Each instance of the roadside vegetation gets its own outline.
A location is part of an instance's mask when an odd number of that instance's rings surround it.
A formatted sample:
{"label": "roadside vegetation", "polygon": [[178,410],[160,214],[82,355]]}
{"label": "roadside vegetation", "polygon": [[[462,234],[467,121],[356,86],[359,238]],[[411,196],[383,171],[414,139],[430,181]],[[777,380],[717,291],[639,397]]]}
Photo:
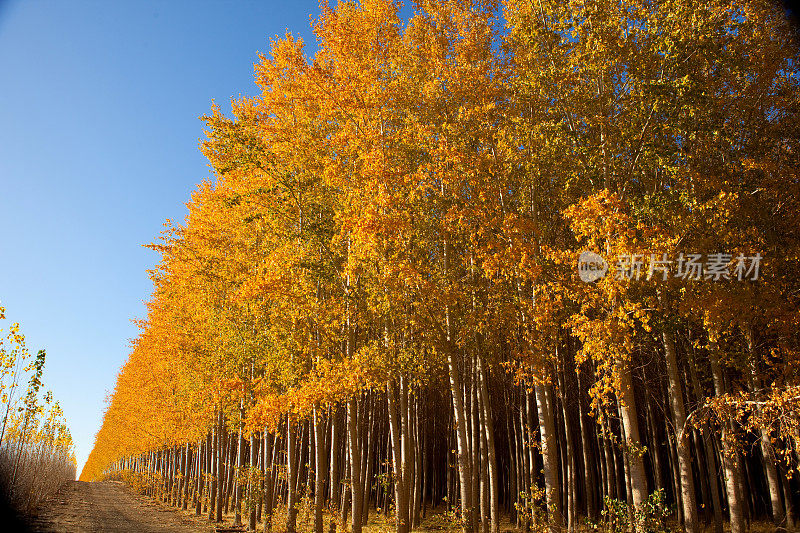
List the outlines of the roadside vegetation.
{"label": "roadside vegetation", "polygon": [[[35,514],[40,504],[57,491],[64,482],[74,480],[76,476],[76,462],[72,439],[61,408],[51,392],[42,390],[46,353],[41,349],[34,357],[29,350],[18,323],[11,323],[7,330],[0,329],[0,365],[0,457],[0,496],[23,521]],[[5,309],[0,306],[0,322],[5,320]]]}

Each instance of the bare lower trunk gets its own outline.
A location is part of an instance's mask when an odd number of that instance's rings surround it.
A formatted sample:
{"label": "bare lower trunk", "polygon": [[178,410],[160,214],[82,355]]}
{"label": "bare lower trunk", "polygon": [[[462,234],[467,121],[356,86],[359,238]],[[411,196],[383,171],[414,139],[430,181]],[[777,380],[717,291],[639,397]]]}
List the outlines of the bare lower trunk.
{"label": "bare lower trunk", "polygon": [[209,455],[209,460],[211,477],[210,481],[211,485],[209,492],[208,510],[209,514],[208,519],[212,521],[215,517],[215,511],[216,493],[218,489],[218,469],[217,465],[218,449],[218,426],[212,429],[212,434],[210,442]]}
{"label": "bare lower trunk", "polygon": [[499,478],[497,468],[496,449],[494,435],[494,426],[488,386],[488,379],[485,365],[480,355],[478,357],[478,367],[480,383],[480,402],[482,407],[481,416],[481,423],[483,430],[483,436],[486,444],[489,482],[489,511],[491,522],[491,533],[499,533]]}
{"label": "bare lower trunk", "polygon": [[420,413],[419,414],[420,398],[416,394],[413,402],[412,439],[413,445],[411,446],[414,464],[414,475],[415,483],[413,484],[414,490],[411,500],[411,530],[420,526],[420,514],[422,497],[425,487],[425,474],[423,468],[424,438],[421,434]]}
{"label": "bare lower trunk", "polygon": [[208,437],[198,445],[198,455],[197,459],[198,463],[198,468],[196,482],[195,503],[195,515],[200,516],[202,512],[202,508],[204,485],[204,479],[206,471],[208,448]]}
{"label": "bare lower trunk", "polygon": [[[403,410],[402,401],[398,398],[397,383],[393,380],[387,386],[387,401],[392,453],[392,464],[395,481],[394,485],[395,493],[396,521],[395,527],[396,533],[405,533],[409,532],[408,515],[408,502],[406,485],[409,481],[405,475],[407,470],[404,464],[405,460],[402,452],[403,432],[404,426],[400,420]],[[399,396],[404,393],[401,386]]]}
{"label": "bare lower trunk", "polygon": [[363,505],[363,483],[361,475],[361,453],[360,430],[358,422],[358,400],[354,397],[349,400],[347,406],[348,436],[351,478],[351,500],[352,504],[351,513],[351,529],[352,533],[361,533],[362,527],[362,522],[361,517]]}
{"label": "bare lower trunk", "polygon": [[366,447],[361,451],[363,456],[361,474],[363,482],[362,514],[361,518],[363,526],[367,524],[369,516],[369,503],[371,491],[371,487],[370,480],[372,479],[374,459],[373,451],[375,446],[375,403],[370,396],[369,404],[361,418],[363,421],[361,425],[362,427],[366,425],[366,434],[365,439]]}
{"label": "bare lower trunk", "polygon": [[709,490],[711,494],[714,516],[714,533],[723,533],[722,508],[718,483],[718,470],[716,466],[715,456],[713,448],[713,443],[709,434],[703,433],[702,438],[707,468],[709,472]]}
{"label": "bare lower trunk", "polygon": [[578,388],[579,394],[578,403],[579,429],[581,434],[583,462],[585,471],[584,480],[587,514],[589,518],[595,519],[598,513],[596,497],[598,485],[595,469],[596,464],[594,450],[590,436],[591,421],[587,417],[583,402],[586,397],[581,388],[581,374],[578,372]]}
{"label": "bare lower trunk", "polygon": [[617,491],[617,480],[616,463],[611,445],[609,434],[610,428],[609,429],[604,418],[601,420],[603,452],[605,462],[607,479],[606,480],[606,492],[609,497],[613,499],[618,499],[619,497]]}
{"label": "bare lower trunk", "polygon": [[[454,339],[451,311],[450,306],[445,306],[445,318],[447,354],[450,387],[453,409],[456,425],[456,433],[462,516],[462,532],[471,533],[473,528],[472,475],[471,471],[469,442],[467,434],[467,427],[463,385],[460,372],[457,349]],[[443,270],[446,277],[449,273],[450,267],[450,243],[444,239],[443,246]],[[444,196],[445,190],[444,181],[441,181],[441,191]]]}
{"label": "bare lower trunk", "polygon": [[237,446],[237,452],[236,467],[234,471],[234,481],[236,486],[234,495],[235,499],[234,506],[235,516],[234,525],[242,525],[242,501],[243,489],[241,481],[241,473],[244,466],[245,455],[243,429],[244,407],[240,403],[240,419],[238,431]]}
{"label": "bare lower trunk", "polygon": [[[706,463],[706,467],[709,473],[707,478],[709,483],[709,490],[711,494],[711,500],[713,507],[714,533],[723,533],[722,504],[718,479],[719,475],[714,453],[713,440],[707,432],[702,432],[701,440],[696,438],[696,444],[702,440]],[[697,371],[697,361],[694,355],[694,350],[689,350],[693,360],[689,366],[689,374],[695,399],[700,402],[705,396],[704,392],[699,379]]]}
{"label": "bare lower trunk", "polygon": [[[343,485],[341,492],[340,509],[340,521],[343,525],[347,523],[350,506],[350,499],[351,489],[350,491],[351,484],[349,483]],[[344,461],[343,465],[345,474],[346,476],[350,471],[349,446],[345,446]]]}
{"label": "bare lower trunk", "polygon": [[187,511],[190,490],[192,469],[191,458],[191,450],[188,441],[185,446],[185,455],[183,473],[184,477],[182,481],[183,487],[183,498],[182,509]]}
{"label": "bare lower trunk", "polygon": [[560,486],[558,480],[558,457],[553,407],[553,400],[549,385],[537,383],[535,389],[538,414],[544,475],[549,528],[551,533],[557,533],[561,531],[563,524],[560,499]]}
{"label": "bare lower trunk", "polygon": [[481,433],[479,429],[480,419],[478,400],[479,395],[478,390],[477,366],[476,357],[471,358],[468,392],[469,397],[468,420],[469,425],[468,430],[469,445],[471,461],[472,483],[471,487],[472,491],[471,500],[473,504],[473,510],[472,514],[473,522],[473,532],[478,533],[480,525],[480,506],[481,496],[480,491],[481,475],[480,449]]}
{"label": "bare lower trunk", "polygon": [[326,432],[325,424],[321,416],[319,405],[315,405],[313,412],[313,421],[315,437],[315,455],[316,459],[315,478],[314,523],[314,529],[315,533],[323,533],[324,528],[323,517],[323,511],[325,492],[325,476],[327,472],[327,457],[326,440],[325,436]]}
{"label": "bare lower trunk", "polygon": [[265,461],[264,470],[264,492],[263,496],[264,502],[264,511],[263,515],[264,519],[263,528],[264,533],[269,533],[271,530],[272,519],[273,497],[273,475],[275,467],[275,451],[276,445],[272,434],[266,433],[264,441],[263,460]]}
{"label": "bare lower trunk", "polygon": [[333,407],[331,413],[332,418],[331,425],[331,447],[330,470],[330,500],[332,505],[338,505],[339,501],[341,484],[340,467],[340,460],[341,431],[339,411],[338,407]]}
{"label": "bare lower trunk", "polygon": [[286,529],[288,533],[295,533],[296,529],[296,519],[298,512],[297,504],[298,504],[297,486],[299,465],[299,450],[297,450],[297,434],[299,427],[294,425],[290,418],[287,421],[287,448],[286,467],[287,489],[287,500]]}
{"label": "bare lower trunk", "polygon": [[471,533],[473,528],[472,476],[471,469],[469,444],[467,434],[467,425],[463,389],[460,372],[452,349],[448,354],[448,360],[450,379],[450,385],[454,416],[456,423],[456,433],[458,461],[463,524],[462,529],[464,533]]}
{"label": "bare lower trunk", "polygon": [[412,526],[412,513],[413,509],[411,502],[412,488],[415,484],[416,479],[415,474],[415,466],[413,449],[415,445],[413,438],[411,425],[413,418],[412,414],[413,410],[413,398],[409,387],[407,378],[401,377],[400,387],[401,397],[400,401],[401,413],[401,435],[402,461],[404,484],[405,512],[404,517],[407,529],[410,530]]}
{"label": "bare lower trunk", "polygon": [[[743,505],[738,480],[738,457],[735,450],[731,449],[730,441],[733,437],[733,428],[732,421],[726,419],[721,425],[721,433],[720,438],[722,449],[722,460],[725,476],[725,483],[729,510],[731,533],[744,533],[745,529]],[[724,376],[717,351],[716,342],[711,341],[709,351],[715,391],[717,396],[725,394]]]}
{"label": "bare lower trunk", "polygon": [[566,453],[564,459],[566,473],[567,509],[567,531],[571,533],[575,531],[576,515],[577,482],[575,446],[571,422],[569,416],[570,411],[567,405],[566,378],[565,371],[563,368],[558,374],[560,383],[559,387],[563,422],[565,449]]}
{"label": "bare lower trunk", "polygon": [[216,480],[215,485],[216,489],[215,516],[215,522],[222,522],[222,510],[224,494],[224,472],[222,462],[222,458],[224,450],[224,445],[226,433],[224,425],[224,418],[221,410],[220,410],[218,422],[216,462]]}
{"label": "bare lower trunk", "polygon": [[620,411],[626,439],[626,454],[629,470],[629,477],[632,503],[634,507],[640,507],[647,499],[647,485],[643,457],[641,451],[641,443],[637,413],[630,366],[630,361],[621,361],[618,365],[620,385]]}
{"label": "bare lower trunk", "polygon": [[683,528],[688,533],[694,533],[697,529],[696,501],[689,443],[689,433],[686,429],[686,416],[683,393],[683,387],[681,382],[673,333],[666,331],[662,333],[668,377],[671,407],[676,437],[676,451],[680,482],[681,500],[683,512]]}
{"label": "bare lower trunk", "polygon": [[[254,484],[254,479],[251,474],[248,491],[249,497],[248,531],[254,531],[256,527],[256,518],[257,510],[255,493],[257,488]],[[258,444],[261,439],[257,439],[254,432],[250,437],[250,448],[249,465],[251,469],[256,468],[258,461]]]}

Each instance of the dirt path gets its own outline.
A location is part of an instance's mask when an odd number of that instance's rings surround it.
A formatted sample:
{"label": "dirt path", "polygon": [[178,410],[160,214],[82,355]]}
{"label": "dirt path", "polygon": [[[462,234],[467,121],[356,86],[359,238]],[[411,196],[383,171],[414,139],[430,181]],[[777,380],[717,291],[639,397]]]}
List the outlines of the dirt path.
{"label": "dirt path", "polygon": [[75,481],[66,485],[46,504],[33,525],[35,531],[45,533],[68,532],[72,533],[97,532],[154,533],[169,532],[182,533],[213,532],[214,528],[201,518],[190,517],[135,493],[122,483],[113,481],[91,483]]}

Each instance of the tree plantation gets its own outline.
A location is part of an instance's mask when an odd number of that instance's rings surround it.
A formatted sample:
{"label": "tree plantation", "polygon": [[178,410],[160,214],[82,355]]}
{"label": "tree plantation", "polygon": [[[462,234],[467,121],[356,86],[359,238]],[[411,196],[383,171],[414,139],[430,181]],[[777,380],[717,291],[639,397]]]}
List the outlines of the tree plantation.
{"label": "tree plantation", "polygon": [[275,41],[254,67],[260,95],[233,100],[231,117],[212,107],[201,147],[215,176],[194,191],[184,223],[168,222],[159,242],[150,246],[162,259],[150,274],[155,288],[80,479],[120,478],[148,494],[221,523],[227,513],[251,530],[359,532],[380,523],[399,532],[437,528],[483,533],[506,531],[747,531],[757,523],[792,530],[800,513],[800,278],[800,84],[796,35],[780,7],[768,1],[419,0],[408,17],[390,0],[322,3],[313,56],[291,33]]}

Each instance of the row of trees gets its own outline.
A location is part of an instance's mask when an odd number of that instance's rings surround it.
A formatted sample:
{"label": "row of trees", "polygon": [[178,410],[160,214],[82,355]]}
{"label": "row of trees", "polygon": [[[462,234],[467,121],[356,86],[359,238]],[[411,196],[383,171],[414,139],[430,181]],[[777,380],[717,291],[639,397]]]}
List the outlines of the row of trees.
{"label": "row of trees", "polygon": [[[18,323],[12,323],[4,336],[0,337],[0,426],[0,496],[20,517],[29,517],[35,512],[38,505],[51,495],[66,481],[76,479],[76,462],[71,435],[58,402],[54,400],[51,391],[41,394],[42,378],[45,362],[45,350],[40,350],[34,358],[28,349]],[[0,320],[5,320],[5,309],[0,306]]]}
{"label": "row of trees", "polygon": [[[799,273],[798,77],[796,38],[782,11],[768,2],[446,0],[416,2],[412,18],[401,21],[398,1],[322,3],[314,29],[319,49],[310,59],[293,35],[276,40],[254,68],[261,95],[234,100],[232,119],[213,107],[202,148],[216,175],[194,193],[184,225],[167,222],[153,276],[155,291],[81,477],[89,480],[120,473],[150,492],[221,521],[224,509],[270,528],[274,509],[285,509],[286,530],[294,532],[305,500],[314,531],[322,533],[325,513],[359,533],[373,508],[392,515],[399,533],[418,527],[430,509],[449,511],[465,532],[497,532],[506,517],[521,528],[575,529],[583,518],[645,529],[666,502],[685,531],[698,531],[703,520],[739,532],[761,517],[790,528],[796,521],[800,388],[798,381]],[[581,281],[575,260],[587,249],[606,259],[611,271],[593,284]]]}

